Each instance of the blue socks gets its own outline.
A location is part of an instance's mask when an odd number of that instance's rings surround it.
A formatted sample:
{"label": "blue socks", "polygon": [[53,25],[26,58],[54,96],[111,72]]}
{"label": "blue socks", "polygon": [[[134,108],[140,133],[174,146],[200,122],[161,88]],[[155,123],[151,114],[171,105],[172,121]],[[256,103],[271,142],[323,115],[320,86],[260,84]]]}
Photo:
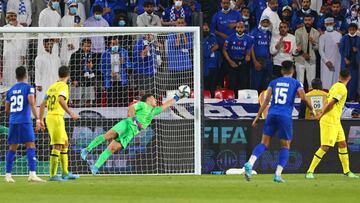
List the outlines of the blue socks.
{"label": "blue socks", "polygon": [[33,172],[36,171],[36,164],[35,149],[33,148],[28,148],[27,151],[27,155],[28,163],[29,171]]}
{"label": "blue socks", "polygon": [[287,148],[282,148],[280,149],[279,158],[279,163],[278,165],[282,166],[284,168],[286,166],[289,156],[289,149]]}
{"label": "blue socks", "polygon": [[6,156],[6,173],[11,173],[12,171],[13,162],[16,154],[16,152],[14,151],[9,150]]}
{"label": "blue socks", "polygon": [[252,155],[256,156],[257,158],[265,151],[266,151],[267,148],[265,147],[267,146],[261,143],[257,145],[253,150]]}

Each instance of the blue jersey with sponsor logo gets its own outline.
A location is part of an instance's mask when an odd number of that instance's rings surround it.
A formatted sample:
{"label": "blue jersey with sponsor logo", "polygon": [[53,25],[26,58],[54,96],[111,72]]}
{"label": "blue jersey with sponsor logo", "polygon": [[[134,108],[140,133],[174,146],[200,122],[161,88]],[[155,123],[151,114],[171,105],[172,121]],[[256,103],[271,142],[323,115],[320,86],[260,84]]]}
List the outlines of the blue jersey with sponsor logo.
{"label": "blue jersey with sponsor logo", "polygon": [[30,95],[34,95],[35,91],[34,87],[28,84],[23,82],[20,82],[16,84],[7,92],[6,101],[6,102],[10,104],[10,117],[9,124],[17,124],[28,123],[32,123],[31,112],[31,108],[29,104],[28,97]]}
{"label": "blue jersey with sponsor logo", "polygon": [[268,88],[271,88],[272,94],[272,99],[270,108],[268,114],[278,115],[288,117],[292,117],[292,113],[294,106],[295,97],[298,90],[303,88],[303,85],[298,81],[290,77],[282,77],[274,80],[270,83]]}
{"label": "blue jersey with sponsor logo", "polygon": [[253,39],[254,50],[256,57],[266,58],[270,60],[271,59],[270,48],[271,36],[271,32],[269,31],[264,31],[259,28],[255,28],[250,34],[250,35]]}
{"label": "blue jersey with sponsor logo", "polygon": [[[211,28],[211,32],[214,33],[216,31],[224,33],[228,36],[229,36],[236,33],[236,30],[229,27],[229,24],[236,23],[240,21],[241,21],[241,14],[237,11],[232,10],[228,13],[225,13],[221,11],[219,11],[212,17]],[[220,46],[222,46],[224,42],[224,39],[218,36],[218,42]]]}
{"label": "blue jersey with sponsor logo", "polygon": [[240,37],[236,32],[236,34],[230,35],[225,41],[224,45],[224,49],[227,50],[228,53],[231,59],[236,60],[240,60],[244,59],[246,55],[251,49],[253,45],[253,38],[246,34]]}

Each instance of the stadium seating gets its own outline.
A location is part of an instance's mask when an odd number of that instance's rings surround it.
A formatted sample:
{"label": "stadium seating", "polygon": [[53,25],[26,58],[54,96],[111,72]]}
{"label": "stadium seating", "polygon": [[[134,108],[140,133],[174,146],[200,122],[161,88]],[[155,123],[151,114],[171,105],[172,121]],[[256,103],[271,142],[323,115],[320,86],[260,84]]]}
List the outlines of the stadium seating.
{"label": "stadium seating", "polygon": [[257,90],[245,89],[243,90],[239,90],[238,93],[238,99],[240,103],[251,103],[255,104],[258,103],[258,99],[259,99]]}
{"label": "stadium seating", "polygon": [[225,89],[221,89],[223,90],[216,90],[215,93],[215,98],[218,99],[235,99],[235,94],[233,90]]}

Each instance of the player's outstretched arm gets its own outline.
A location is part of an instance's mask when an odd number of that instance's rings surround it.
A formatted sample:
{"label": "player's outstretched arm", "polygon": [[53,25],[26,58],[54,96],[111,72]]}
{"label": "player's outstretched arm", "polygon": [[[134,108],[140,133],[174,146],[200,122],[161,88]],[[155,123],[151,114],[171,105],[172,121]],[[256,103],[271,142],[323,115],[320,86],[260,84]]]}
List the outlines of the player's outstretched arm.
{"label": "player's outstretched arm", "polygon": [[178,101],[183,98],[188,98],[190,95],[191,90],[189,86],[187,85],[181,85],[178,89],[173,98],[165,102],[162,106],[162,111],[163,111],[172,106]]}
{"label": "player's outstretched arm", "polygon": [[28,101],[31,108],[32,113],[36,121],[36,126],[35,131],[37,132],[39,131],[41,127],[40,124],[40,120],[38,116],[36,108],[36,104],[34,95],[28,95]]}
{"label": "player's outstretched arm", "polygon": [[69,109],[69,108],[67,104],[66,100],[63,96],[59,96],[59,98],[58,98],[60,106],[61,106],[68,115],[70,115],[70,116],[73,120],[77,120],[79,118],[78,115],[77,115]]}
{"label": "player's outstretched arm", "polygon": [[266,98],[265,99],[262,104],[259,105],[261,105],[256,117],[255,118],[252,124],[253,127],[256,127],[257,123],[261,116],[264,111],[268,105],[271,99],[272,95],[272,89],[270,86],[267,90]]}

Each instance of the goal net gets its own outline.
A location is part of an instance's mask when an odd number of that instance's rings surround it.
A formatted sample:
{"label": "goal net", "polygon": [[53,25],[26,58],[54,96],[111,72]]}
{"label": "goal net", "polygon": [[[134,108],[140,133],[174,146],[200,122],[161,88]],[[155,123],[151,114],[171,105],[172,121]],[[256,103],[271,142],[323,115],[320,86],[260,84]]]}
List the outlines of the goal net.
{"label": "goal net", "polygon": [[[108,131],[114,124],[127,117],[128,106],[139,100],[143,94],[154,93],[159,105],[171,97],[179,85],[189,85],[193,91],[190,98],[181,100],[174,106],[157,116],[148,128],[135,137],[126,149],[112,155],[100,170],[100,174],[201,174],[201,148],[200,67],[200,39],[199,28],[195,27],[149,28],[86,28],[82,27],[70,28],[20,28],[8,27],[0,29],[1,36],[0,41],[0,79],[3,88],[10,87],[16,83],[15,70],[17,66],[24,66],[28,72],[28,82],[36,88],[36,101],[38,107],[48,87],[58,79],[57,70],[62,65],[69,66],[71,79],[69,107],[81,117],[78,121],[72,121],[66,114],[65,119],[66,129],[69,139],[69,171],[78,174],[90,174],[89,165],[93,164],[109,143],[100,145],[89,154],[88,161],[83,161],[80,156],[80,150],[88,145],[95,137]],[[49,175],[50,139],[47,131],[36,134],[37,174]],[[1,96],[0,133],[0,173],[5,175],[5,156],[8,149],[6,127],[10,126],[4,112],[5,92]],[[16,154],[13,169],[13,175],[24,175],[28,173],[26,150],[24,146],[20,146]]]}

